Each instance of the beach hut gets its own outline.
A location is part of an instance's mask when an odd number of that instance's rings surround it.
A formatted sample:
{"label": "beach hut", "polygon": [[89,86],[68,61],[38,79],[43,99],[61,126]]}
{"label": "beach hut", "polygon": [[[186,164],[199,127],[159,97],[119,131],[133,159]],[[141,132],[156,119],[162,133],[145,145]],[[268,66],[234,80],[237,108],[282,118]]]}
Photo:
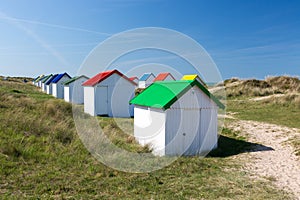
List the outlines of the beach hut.
{"label": "beach hut", "polygon": [[134,76],[135,77],[130,77],[129,79],[137,84],[139,83],[139,81],[138,77]]}
{"label": "beach hut", "polygon": [[102,115],[113,117],[129,117],[133,116],[133,106],[129,105],[129,101],[133,98],[136,84],[127,77],[117,70],[112,70],[99,73],[90,79],[83,83],[84,89],[84,111],[89,114],[93,116]]}
{"label": "beach hut", "polygon": [[37,80],[41,78],[43,75],[39,75],[39,76],[33,79],[32,84],[36,85],[37,87]]}
{"label": "beach hut", "polygon": [[39,78],[39,76],[37,77],[32,80],[32,84],[35,85],[35,81]]}
{"label": "beach hut", "polygon": [[46,87],[46,82],[54,75],[51,74],[47,76],[43,79],[41,88],[43,92],[46,92],[47,88]]}
{"label": "beach hut", "polygon": [[47,76],[45,76],[39,80],[38,83],[38,87],[42,88],[42,83]]}
{"label": "beach hut", "polygon": [[57,98],[64,99],[64,82],[65,82],[71,79],[71,78],[67,73],[63,73],[61,74],[60,74],[52,80],[52,95]]}
{"label": "beach hut", "polygon": [[76,76],[69,80],[64,83],[64,100],[67,102],[71,102],[77,104],[83,104],[84,102],[84,89],[82,85],[83,83],[89,79],[87,76],[82,75],[80,76]]}
{"label": "beach hut", "polygon": [[155,78],[154,74],[152,73],[147,73],[143,74],[139,80],[138,87],[141,88],[145,88],[149,86],[151,84],[152,84]]}
{"label": "beach hut", "polygon": [[184,75],[181,80],[196,80],[201,83],[201,84],[207,88],[207,86],[205,82],[196,74],[191,74],[187,75]]}
{"label": "beach hut", "polygon": [[40,81],[44,76],[45,75],[40,75],[35,81],[35,85],[38,87],[40,87]]}
{"label": "beach hut", "polygon": [[158,74],[156,78],[155,78],[153,82],[160,81],[168,81],[175,80],[175,79],[172,75],[171,73],[165,72],[163,73]]}
{"label": "beach hut", "polygon": [[204,155],[213,149],[217,147],[217,141],[218,137],[217,128],[217,114],[218,108],[224,109],[224,105],[216,98],[200,83],[196,80],[188,81],[182,80],[177,81],[155,82],[147,88],[140,94],[129,102],[134,105],[134,135],[137,141],[143,145],[149,144],[153,149],[153,153],[160,156],[167,155]]}
{"label": "beach hut", "polygon": [[43,80],[48,76],[43,75],[43,77],[39,79],[37,83],[39,84],[37,86],[41,88],[42,86],[42,84]]}
{"label": "beach hut", "polygon": [[54,79],[59,75],[57,74],[54,75],[45,82],[46,88],[46,93],[52,95],[52,83],[53,85],[52,80]]}
{"label": "beach hut", "polygon": [[38,78],[35,83],[35,84],[37,87],[41,87],[41,82],[45,77],[46,76],[41,76],[43,77]]}

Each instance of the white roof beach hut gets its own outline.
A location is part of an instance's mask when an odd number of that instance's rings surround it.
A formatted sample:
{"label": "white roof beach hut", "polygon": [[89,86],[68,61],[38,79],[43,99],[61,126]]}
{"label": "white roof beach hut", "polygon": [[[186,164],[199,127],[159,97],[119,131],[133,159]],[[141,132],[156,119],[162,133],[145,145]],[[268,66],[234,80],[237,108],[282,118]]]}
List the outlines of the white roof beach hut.
{"label": "white roof beach hut", "polygon": [[84,89],[82,85],[83,83],[89,79],[87,76],[82,75],[80,76],[76,76],[69,80],[64,83],[64,100],[67,102],[71,102],[75,104],[83,104],[84,102]]}
{"label": "white roof beach hut", "polygon": [[138,87],[141,88],[145,88],[149,86],[151,84],[152,84],[155,78],[154,74],[152,73],[147,73],[143,74],[139,80]]}
{"label": "white roof beach hut", "polygon": [[117,70],[112,70],[99,73],[90,79],[83,83],[84,89],[84,111],[89,114],[93,116],[101,115],[105,115],[111,117],[133,117],[133,106],[129,105],[129,101],[134,97],[134,93],[136,84],[127,77]]}
{"label": "white roof beach hut", "polygon": [[46,88],[46,93],[52,95],[52,83],[53,85],[52,80],[54,79],[59,75],[57,74],[54,75],[49,79],[45,82]]}
{"label": "white roof beach hut", "polygon": [[139,143],[143,145],[148,144],[153,148],[153,153],[160,156],[169,155],[204,155],[217,146],[218,133],[217,132],[217,114],[218,108],[224,109],[224,105],[209,92],[202,84],[195,80],[191,81],[181,80],[177,81],[155,82],[147,88],[141,93],[130,101],[134,106],[134,136]]}
{"label": "white roof beach hut", "polygon": [[71,78],[67,73],[63,73],[58,75],[52,80],[52,95],[57,98],[64,99],[64,82],[65,82],[71,79]]}
{"label": "white roof beach hut", "polygon": [[154,80],[153,81],[153,82],[160,81],[168,81],[175,80],[175,79],[172,75],[172,74],[168,72],[165,72],[158,74]]}

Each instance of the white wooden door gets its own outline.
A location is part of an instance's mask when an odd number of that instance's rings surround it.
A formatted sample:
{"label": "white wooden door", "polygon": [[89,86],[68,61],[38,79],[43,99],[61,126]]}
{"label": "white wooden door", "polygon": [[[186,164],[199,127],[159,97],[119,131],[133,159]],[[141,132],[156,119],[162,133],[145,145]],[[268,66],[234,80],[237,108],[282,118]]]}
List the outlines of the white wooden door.
{"label": "white wooden door", "polygon": [[97,109],[98,113],[96,114],[101,115],[107,115],[108,113],[108,87],[106,86],[99,86],[97,89]]}
{"label": "white wooden door", "polygon": [[167,140],[166,144],[168,145],[166,148],[166,154],[173,155],[196,155],[199,148],[199,139],[200,141],[198,130],[199,130],[200,116],[200,111],[197,109],[194,110],[184,109],[174,110],[173,115],[168,117],[168,122],[167,129],[166,134],[168,134],[166,140]]}
{"label": "white wooden door", "polygon": [[197,151],[199,147],[198,145],[199,143],[199,134],[198,134],[200,118],[200,114],[199,110],[195,109],[197,110],[184,110],[182,114],[182,124],[181,135],[182,141],[181,146],[182,144],[181,154],[186,155],[193,155],[197,154]]}

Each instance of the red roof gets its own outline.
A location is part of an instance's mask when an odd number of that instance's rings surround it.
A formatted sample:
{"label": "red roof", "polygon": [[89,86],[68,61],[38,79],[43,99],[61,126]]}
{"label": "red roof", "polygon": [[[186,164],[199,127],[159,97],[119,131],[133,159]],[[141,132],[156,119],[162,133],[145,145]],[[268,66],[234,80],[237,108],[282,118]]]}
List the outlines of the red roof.
{"label": "red roof", "polygon": [[166,79],[169,75],[175,80],[175,78],[171,75],[172,74],[167,72],[165,73],[161,73],[154,79],[154,83],[156,81],[162,81]]}
{"label": "red roof", "polygon": [[108,71],[102,72],[87,80],[87,81],[82,84],[84,86],[94,86],[99,83],[106,79],[112,75],[116,73],[117,74],[126,79],[133,84],[136,85],[136,83],[131,80],[127,77],[117,70],[112,70]]}
{"label": "red roof", "polygon": [[134,77],[133,77],[128,78],[132,81],[135,81],[133,80],[138,79],[136,76]]}

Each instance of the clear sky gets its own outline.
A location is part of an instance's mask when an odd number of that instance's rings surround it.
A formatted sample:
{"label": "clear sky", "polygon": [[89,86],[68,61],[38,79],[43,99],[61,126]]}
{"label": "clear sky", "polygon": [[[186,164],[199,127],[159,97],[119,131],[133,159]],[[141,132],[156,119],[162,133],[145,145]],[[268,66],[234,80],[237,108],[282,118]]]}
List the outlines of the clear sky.
{"label": "clear sky", "polygon": [[[130,29],[144,27],[160,27],[172,29],[183,33],[194,39],[205,48],[217,65],[224,79],[232,77],[251,78],[263,78],[268,75],[300,75],[300,1],[252,0],[248,1],[242,0],[172,1],[154,0],[88,0],[84,1],[68,0],[0,0],[0,74],[11,76],[29,76],[34,77],[40,74],[56,73],[65,71],[75,75],[79,67],[92,49],[98,44],[114,34]],[[132,55],[130,59],[136,59]]]}

